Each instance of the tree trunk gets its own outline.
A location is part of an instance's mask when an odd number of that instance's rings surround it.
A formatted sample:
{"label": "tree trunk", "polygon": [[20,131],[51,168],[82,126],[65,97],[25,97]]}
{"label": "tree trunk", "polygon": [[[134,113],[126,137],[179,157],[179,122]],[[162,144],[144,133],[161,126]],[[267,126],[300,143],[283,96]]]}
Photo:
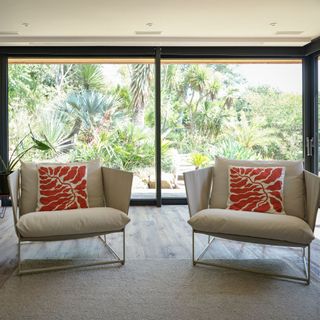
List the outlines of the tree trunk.
{"label": "tree trunk", "polygon": [[145,108],[144,96],[141,93],[141,95],[133,107],[133,121],[136,126],[140,128],[143,128],[144,126]]}
{"label": "tree trunk", "polygon": [[132,101],[133,123],[138,127],[143,128],[144,126],[145,108],[147,99],[149,95],[150,79],[151,70],[150,65],[146,64],[137,64],[133,66],[131,82]]}

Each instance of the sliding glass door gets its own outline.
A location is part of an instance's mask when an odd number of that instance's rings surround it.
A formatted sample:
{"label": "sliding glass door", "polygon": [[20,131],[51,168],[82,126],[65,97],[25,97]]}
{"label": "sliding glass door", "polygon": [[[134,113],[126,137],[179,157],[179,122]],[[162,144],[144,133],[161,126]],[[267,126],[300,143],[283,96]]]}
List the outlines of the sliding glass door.
{"label": "sliding glass door", "polygon": [[[9,154],[30,130],[35,136],[46,140],[54,147],[54,151],[44,152],[33,150],[25,156],[24,161],[83,161],[99,158],[104,165],[134,172],[132,199],[136,201],[146,201],[156,204],[157,186],[156,166],[161,171],[161,180],[157,203],[167,200],[172,203],[184,203],[186,197],[183,179],[183,172],[212,165],[216,156],[238,159],[303,159],[302,72],[301,60],[289,59],[247,59],[162,59],[160,73],[156,73],[155,60],[148,58],[52,58],[9,59]],[[19,148],[27,148],[31,141],[25,138]],[[161,131],[161,142],[156,142],[156,134]],[[160,76],[160,86],[156,87],[156,75]],[[161,99],[157,99],[156,90],[161,91]],[[157,154],[162,157],[156,164]]]}
{"label": "sliding glass door", "polygon": [[[40,59],[9,59],[9,138],[10,154],[30,130],[36,137],[47,140],[55,149],[47,153],[33,150],[25,155],[24,161],[86,161],[92,159],[100,159],[103,165],[134,172],[132,199],[155,199],[156,195],[155,158],[155,124],[154,59]],[[32,141],[25,138],[18,148],[27,148]]]}
{"label": "sliding glass door", "polygon": [[303,159],[302,74],[301,60],[190,60],[162,60],[161,82],[162,86],[161,109],[162,151],[162,194],[163,198],[185,197],[185,190],[183,180],[183,172],[213,165],[215,156],[225,157],[235,159]]}

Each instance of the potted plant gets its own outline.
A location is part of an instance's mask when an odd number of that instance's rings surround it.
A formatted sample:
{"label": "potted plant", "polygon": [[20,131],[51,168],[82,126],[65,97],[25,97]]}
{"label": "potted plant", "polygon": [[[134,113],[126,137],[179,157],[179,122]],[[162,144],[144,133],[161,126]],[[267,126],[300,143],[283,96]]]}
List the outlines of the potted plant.
{"label": "potted plant", "polygon": [[[53,148],[52,147],[45,137],[45,141],[41,141],[35,138],[31,130],[25,137],[21,139],[12,152],[7,163],[0,155],[0,195],[5,195],[9,194],[7,178],[10,173],[12,173],[15,167],[19,162],[29,151],[33,149],[37,149],[42,151],[46,151]],[[28,148],[23,148],[23,143],[28,137],[32,139],[32,143]],[[18,148],[22,148],[21,152]]]}

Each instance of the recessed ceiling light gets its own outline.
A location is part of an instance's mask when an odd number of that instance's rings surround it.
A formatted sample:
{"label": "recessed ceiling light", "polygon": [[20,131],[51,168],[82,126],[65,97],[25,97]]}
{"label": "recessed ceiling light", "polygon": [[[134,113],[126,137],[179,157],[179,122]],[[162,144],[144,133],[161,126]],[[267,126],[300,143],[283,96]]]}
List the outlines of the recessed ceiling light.
{"label": "recessed ceiling light", "polygon": [[270,26],[274,27],[278,24],[276,22],[272,22],[271,21]]}
{"label": "recessed ceiling light", "polygon": [[152,31],[146,30],[148,31],[135,31],[135,34],[138,35],[159,35],[163,32],[161,31]]}
{"label": "recessed ceiling light", "polygon": [[152,22],[148,22],[147,24],[146,22],[146,26],[151,27],[153,26],[153,23]]}
{"label": "recessed ceiling light", "polygon": [[286,31],[277,31],[276,34],[279,35],[299,35],[303,33],[305,31],[295,31],[290,30]]}
{"label": "recessed ceiling light", "polygon": [[0,36],[10,36],[19,35],[19,33],[15,31],[0,31]]}
{"label": "recessed ceiling light", "polygon": [[30,23],[25,22],[24,21],[21,25],[27,28],[28,27],[30,26]]}

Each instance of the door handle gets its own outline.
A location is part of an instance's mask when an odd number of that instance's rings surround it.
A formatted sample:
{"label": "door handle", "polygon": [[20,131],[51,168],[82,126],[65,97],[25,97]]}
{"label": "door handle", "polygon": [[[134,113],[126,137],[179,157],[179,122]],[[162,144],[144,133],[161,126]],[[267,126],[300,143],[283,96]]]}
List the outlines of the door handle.
{"label": "door handle", "polygon": [[311,137],[306,137],[306,155],[311,157],[312,156],[313,156],[314,141],[313,137],[309,138]]}

